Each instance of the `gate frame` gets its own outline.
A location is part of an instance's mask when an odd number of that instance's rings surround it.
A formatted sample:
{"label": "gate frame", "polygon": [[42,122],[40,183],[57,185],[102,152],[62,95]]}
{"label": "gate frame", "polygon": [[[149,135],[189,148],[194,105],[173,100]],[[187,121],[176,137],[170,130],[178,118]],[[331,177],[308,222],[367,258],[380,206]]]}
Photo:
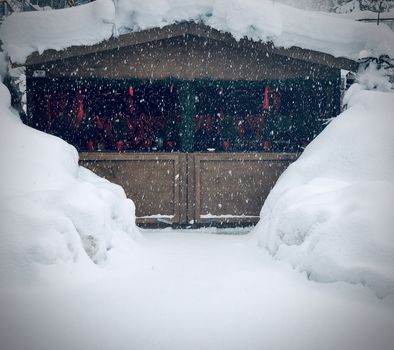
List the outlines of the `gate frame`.
{"label": "gate frame", "polygon": [[[107,152],[82,152],[80,156],[80,164],[86,167],[113,182],[117,183],[127,191],[127,187],[132,188],[138,188],[138,181],[144,181],[147,175],[141,167],[141,175],[137,180],[126,186],[121,181],[123,172],[121,163],[129,163],[145,161],[152,162],[173,161],[174,177],[170,185],[173,189],[174,212],[172,218],[168,220],[148,215],[136,217],[136,222],[141,225],[154,226],[165,224],[175,226],[181,226],[194,225],[198,226],[211,225],[217,225],[254,224],[258,222],[260,216],[245,216],[202,218],[201,214],[201,162],[206,161],[218,162],[222,161],[249,162],[257,161],[270,163],[275,162],[281,162],[289,165],[298,158],[299,154],[295,153],[269,153],[265,152],[243,153],[183,153],[179,152],[167,153],[127,152],[123,153]],[[153,195],[160,196],[160,191]],[[104,162],[110,165],[101,166]],[[269,187],[275,185],[270,183]],[[132,196],[128,195],[132,200]]]}

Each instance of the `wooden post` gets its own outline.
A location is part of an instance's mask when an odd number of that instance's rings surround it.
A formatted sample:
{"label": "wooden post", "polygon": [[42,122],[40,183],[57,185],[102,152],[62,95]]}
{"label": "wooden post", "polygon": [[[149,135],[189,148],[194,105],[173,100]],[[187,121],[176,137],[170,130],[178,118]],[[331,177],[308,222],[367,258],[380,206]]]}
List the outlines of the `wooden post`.
{"label": "wooden post", "polygon": [[377,25],[379,25],[380,21],[380,14],[382,10],[382,5],[383,1],[380,1],[379,3],[378,16],[377,21]]}
{"label": "wooden post", "polygon": [[194,129],[195,101],[194,90],[191,81],[184,81],[179,84],[179,100],[181,108],[181,124],[180,133],[181,145],[180,150],[183,152],[189,152],[193,151],[194,145]]}

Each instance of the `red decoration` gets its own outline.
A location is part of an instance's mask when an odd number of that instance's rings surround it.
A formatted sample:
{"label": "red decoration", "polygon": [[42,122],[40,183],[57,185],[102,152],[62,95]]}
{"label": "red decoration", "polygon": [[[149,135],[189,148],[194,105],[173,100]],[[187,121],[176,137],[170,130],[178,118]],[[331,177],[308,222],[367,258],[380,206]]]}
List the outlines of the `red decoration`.
{"label": "red decoration", "polygon": [[78,103],[77,110],[77,115],[76,124],[79,125],[83,119],[84,117],[84,112],[83,95],[80,93],[78,93],[77,96],[77,105]]}
{"label": "red decoration", "polygon": [[120,140],[116,142],[115,146],[117,150],[118,151],[120,152],[124,150],[125,146],[125,143],[122,141]]}
{"label": "red decoration", "polygon": [[[271,87],[267,86],[266,86],[264,91],[264,95],[263,108],[265,111],[269,111],[270,107],[274,107],[276,110],[280,108],[281,100],[281,99],[280,95],[278,91],[274,91]],[[270,97],[271,99],[271,106],[270,103]]]}
{"label": "red decoration", "polygon": [[211,115],[196,115],[195,118],[196,122],[195,127],[196,132],[200,130],[202,130],[206,132],[207,133],[211,133],[211,132],[213,128],[213,124],[214,120],[213,120],[215,117]]}
{"label": "red decoration", "polygon": [[134,90],[132,86],[130,86],[129,89],[129,94],[132,98],[134,95]]}
{"label": "red decoration", "polygon": [[228,151],[229,151],[231,143],[229,140],[225,140],[224,142],[223,140],[223,150],[227,152]]}
{"label": "red decoration", "polygon": [[94,143],[93,141],[89,141],[85,143],[87,144],[86,145],[87,151],[94,151]]}
{"label": "red decoration", "polygon": [[134,99],[130,97],[128,97],[126,102],[128,110],[128,112],[132,115],[134,115],[136,109],[135,106]]}
{"label": "red decoration", "polygon": [[270,149],[270,141],[268,140],[264,140],[263,144],[263,148],[266,152],[267,151]]}
{"label": "red decoration", "polygon": [[270,110],[269,109],[269,97],[271,93],[271,90],[269,86],[266,86],[264,92],[264,96],[263,109],[266,111]]}

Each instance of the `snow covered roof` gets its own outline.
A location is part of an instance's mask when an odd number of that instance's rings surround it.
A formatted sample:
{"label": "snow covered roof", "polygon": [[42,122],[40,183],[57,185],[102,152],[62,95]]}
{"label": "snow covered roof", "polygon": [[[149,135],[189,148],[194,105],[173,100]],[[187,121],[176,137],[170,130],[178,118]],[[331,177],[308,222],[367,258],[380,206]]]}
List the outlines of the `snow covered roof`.
{"label": "snow covered roof", "polygon": [[229,33],[237,40],[248,38],[255,41],[271,42],[277,47],[289,48],[294,46],[305,49],[322,52],[337,57],[344,57],[355,60],[362,55],[374,55],[387,54],[394,57],[394,33],[386,26],[358,22],[340,15],[306,11],[268,0],[152,0],[143,2],[136,0],[119,0],[114,3],[110,0],[98,0],[94,2],[74,8],[42,12],[20,13],[8,17],[0,29],[0,37],[13,63],[24,63],[29,55],[37,51],[41,53],[48,49],[61,50],[72,46],[93,45],[120,34],[142,31],[153,28],[161,28],[175,23],[186,22],[202,23],[219,31]]}
{"label": "snow covered roof", "polygon": [[[231,47],[240,47],[244,49],[250,48],[254,50],[260,50],[267,53],[308,62],[324,65],[331,68],[355,70],[357,65],[354,61],[344,58],[334,58],[333,56],[319,52],[292,47],[288,49],[275,47],[272,43],[254,42],[250,40],[244,40],[236,41],[231,34],[219,32],[219,31],[200,23],[184,22],[166,26],[162,28],[154,28],[141,31],[123,34],[115,38],[113,37],[98,44],[89,46],[74,46],[61,51],[48,50],[40,54],[36,52],[29,56],[25,65],[34,65],[48,62],[68,59],[73,57],[82,56],[109,50],[118,50],[125,47],[174,38],[198,37],[217,42],[222,42]],[[158,46],[159,51],[164,49],[160,46]]]}

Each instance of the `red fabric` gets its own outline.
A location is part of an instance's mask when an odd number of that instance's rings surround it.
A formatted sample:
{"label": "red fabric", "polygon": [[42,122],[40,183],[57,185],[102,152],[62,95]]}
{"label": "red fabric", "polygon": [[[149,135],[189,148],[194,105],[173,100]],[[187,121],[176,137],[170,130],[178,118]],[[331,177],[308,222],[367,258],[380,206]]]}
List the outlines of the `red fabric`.
{"label": "red fabric", "polygon": [[77,96],[77,105],[78,103],[77,109],[77,113],[76,124],[79,125],[82,121],[84,117],[84,112],[83,95],[80,93],[78,93]]}
{"label": "red fabric", "polygon": [[269,98],[271,91],[270,87],[268,86],[266,86],[264,92],[264,98],[263,109],[266,111],[270,110],[269,109]]}
{"label": "red fabric", "polygon": [[196,119],[195,129],[196,131],[203,130],[208,133],[209,133],[212,131],[213,121],[214,117],[211,115],[196,115],[195,119]]}
{"label": "red fabric", "polygon": [[279,93],[279,92],[273,90],[271,87],[267,86],[266,85],[264,92],[264,97],[263,108],[265,111],[269,111],[270,103],[269,99],[272,97],[272,102],[273,106],[275,109],[279,109],[281,104],[281,97]]}

